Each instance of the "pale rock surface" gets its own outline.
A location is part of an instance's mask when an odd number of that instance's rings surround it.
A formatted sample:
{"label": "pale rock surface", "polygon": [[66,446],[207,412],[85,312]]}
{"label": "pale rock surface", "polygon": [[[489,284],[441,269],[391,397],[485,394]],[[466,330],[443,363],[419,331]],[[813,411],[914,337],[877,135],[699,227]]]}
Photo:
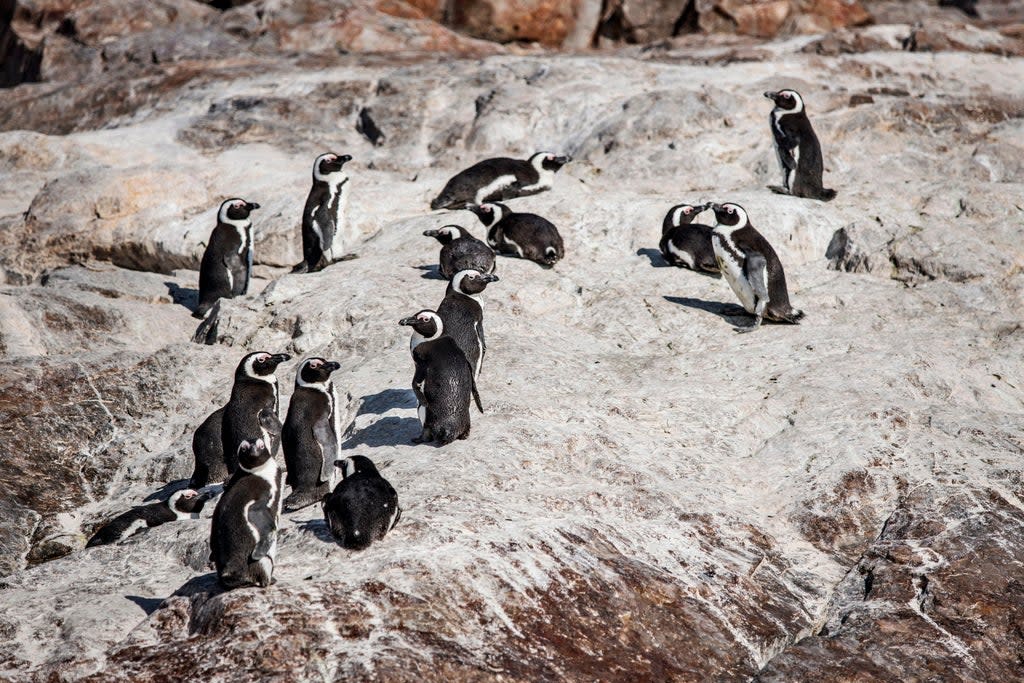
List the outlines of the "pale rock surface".
{"label": "pale rock surface", "polygon": [[[981,52],[814,54],[803,38],[759,45],[739,61],[735,46],[666,46],[602,56],[495,56],[480,60],[367,60],[309,66],[287,57],[257,69],[216,66],[59,134],[0,132],[3,165],[0,312],[0,572],[0,676],[12,680],[228,680],[240,670],[259,680],[516,681],[561,680],[1012,680],[1023,677],[1020,564],[1024,559],[1022,272],[1019,139],[1024,93],[1019,60]],[[191,472],[191,432],[226,397],[240,356],[260,348],[296,356],[279,370],[284,414],[299,359],[314,354],[336,360],[345,454],[368,454],[397,489],[404,512],[400,526],[365,552],[348,552],[333,544],[316,506],[284,517],[275,586],[222,593],[207,563],[209,518],[165,525],[106,547],[84,550],[87,535],[112,515],[181,486]],[[453,221],[484,234],[469,212],[430,213],[428,203],[451,174],[486,155],[525,156],[539,148],[572,154],[551,192],[513,202],[554,221],[565,239],[567,257],[552,270],[504,257],[484,298],[488,350],[479,388],[487,413],[473,415],[472,436],[442,449],[410,443],[417,430],[405,316],[440,303],[445,285],[433,275],[439,247],[421,232]],[[736,336],[733,294],[722,280],[664,266],[656,251],[662,216],[678,201],[736,200],[778,250],[803,323]],[[199,259],[218,202],[232,195],[256,201],[257,279],[248,296],[223,302],[217,345],[191,345]],[[313,157],[327,149],[352,155],[350,216],[362,238],[353,259],[308,276],[286,272],[299,256],[298,226]],[[778,181],[763,89],[800,88],[825,151],[825,184],[840,194],[828,204],[772,195],[764,186]],[[355,113],[370,106],[388,141],[376,148],[355,131]],[[21,106],[25,85],[0,104],[0,120],[32,122]]]}

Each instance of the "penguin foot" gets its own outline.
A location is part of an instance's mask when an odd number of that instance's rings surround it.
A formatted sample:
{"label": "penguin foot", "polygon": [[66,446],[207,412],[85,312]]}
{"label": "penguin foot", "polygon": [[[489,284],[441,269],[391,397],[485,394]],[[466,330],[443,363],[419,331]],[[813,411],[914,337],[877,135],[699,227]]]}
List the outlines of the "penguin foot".
{"label": "penguin foot", "polygon": [[742,334],[752,332],[756,330],[761,326],[762,320],[762,316],[756,316],[754,322],[752,325],[741,327],[734,327],[735,332]]}
{"label": "penguin foot", "polygon": [[297,264],[292,268],[291,273],[295,274],[300,273],[304,273],[308,272],[309,268],[308,263],[304,260]]}
{"label": "penguin foot", "polygon": [[766,187],[776,194],[787,195],[791,195],[791,192],[786,188],[782,186],[772,185]]}
{"label": "penguin foot", "polygon": [[332,263],[335,263],[352,260],[359,258],[358,254],[353,253],[349,253],[341,256],[335,259]]}
{"label": "penguin foot", "polygon": [[294,512],[319,502],[320,498],[316,498],[316,491],[302,490],[304,491],[293,491],[285,500],[283,504],[283,510],[286,512]]}

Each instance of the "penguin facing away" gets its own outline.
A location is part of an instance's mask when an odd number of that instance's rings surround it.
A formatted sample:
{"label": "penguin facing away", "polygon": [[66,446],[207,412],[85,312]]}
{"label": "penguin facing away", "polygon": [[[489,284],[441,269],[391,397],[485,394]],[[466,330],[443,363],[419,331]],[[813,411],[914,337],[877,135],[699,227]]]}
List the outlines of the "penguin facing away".
{"label": "penguin facing away", "polygon": [[373,541],[382,539],[388,531],[396,526],[401,516],[397,493],[390,483],[380,475],[376,467],[370,459],[364,456],[355,456],[337,461],[333,465],[342,469],[343,478],[331,493],[324,498],[322,505],[325,519],[332,534],[343,547],[354,550],[366,549]]}
{"label": "penguin facing away", "polygon": [[341,440],[336,392],[330,374],[341,367],[339,363],[315,357],[304,360],[296,372],[295,388],[282,431],[282,448],[287,469],[286,482],[293,489],[284,502],[284,510],[290,512],[320,501],[331,490],[335,468],[334,463],[339,456]]}
{"label": "penguin facing away", "polygon": [[500,254],[526,259],[547,267],[551,267],[564,257],[564,247],[562,239],[555,225],[543,217],[530,213],[513,212],[506,204],[492,202],[479,205],[471,205],[466,208],[475,213],[488,230],[487,237],[488,244]]}
{"label": "penguin facing away", "polygon": [[438,314],[429,310],[423,310],[413,316],[402,319],[398,324],[412,327],[414,332],[411,344],[415,370],[412,386],[418,401],[418,414],[422,427],[421,435],[412,440],[416,443],[428,443],[434,441],[443,446],[457,439],[467,439],[470,429],[469,401],[474,400],[479,411],[483,412],[470,364],[454,340],[445,333],[444,324]]}
{"label": "penguin facing away", "polygon": [[717,221],[712,237],[716,256],[722,273],[739,299],[744,309],[755,316],[753,325],[735,329],[739,332],[749,332],[759,328],[764,317],[774,321],[797,324],[804,316],[804,312],[791,307],[782,265],[776,253],[769,243],[750,223],[746,211],[739,205],[732,203],[711,205]]}
{"label": "penguin facing away", "polygon": [[261,205],[238,198],[223,201],[218,212],[218,221],[211,234],[201,261],[199,280],[199,306],[192,316],[203,319],[218,299],[246,295],[251,277],[254,254],[252,227],[250,216],[252,211],[258,209]]}
{"label": "penguin facing away", "polygon": [[223,481],[228,477],[227,462],[224,456],[222,434],[223,417],[226,410],[226,405],[210,414],[200,425],[193,434],[192,447],[195,461],[194,470],[189,482],[189,488],[199,489],[209,484]]}
{"label": "penguin facing away", "polygon": [[527,196],[551,189],[555,174],[562,166],[571,161],[571,157],[545,152],[537,152],[527,160],[519,160],[503,157],[484,160],[460,172],[450,179],[442,191],[431,203],[431,209],[461,209],[467,204],[480,204],[490,201],[498,201]]}
{"label": "penguin facing away", "polygon": [[344,241],[351,238],[345,213],[349,197],[349,178],[343,169],[344,164],[351,160],[351,156],[326,153],[317,157],[313,165],[313,182],[303,210],[302,225],[303,261],[296,265],[292,272],[316,272],[337,261],[353,259],[355,255],[343,255]]}
{"label": "penguin facing away", "polygon": [[456,225],[448,225],[438,229],[424,231],[424,236],[436,238],[442,245],[439,258],[439,269],[441,274],[446,280],[450,280],[455,273],[461,270],[472,269],[485,273],[493,273],[495,269],[495,255],[493,250],[484,242],[476,238],[466,229]]}
{"label": "penguin facing away", "polygon": [[201,492],[191,489],[183,489],[175,492],[166,500],[135,507],[113,518],[98,529],[89,540],[85,547],[93,547],[113,543],[134,534],[144,528],[152,528],[168,522],[187,519],[198,519],[206,502],[216,495],[213,491]]}
{"label": "penguin facing away", "polygon": [[282,425],[279,418],[279,395],[277,379],[274,373],[279,364],[290,359],[289,354],[271,354],[267,352],[255,352],[244,357],[236,368],[231,394],[222,419],[222,448],[228,474],[234,473],[237,465],[235,456],[241,443],[245,441],[252,443],[262,438],[272,455],[276,455],[280,442]]}
{"label": "penguin facing away", "polygon": [[210,538],[211,560],[215,565],[220,583],[227,589],[253,585],[263,587],[273,584],[273,574],[277,548],[277,536],[281,507],[282,475],[264,440],[260,438],[253,443],[242,441],[236,453],[238,467],[225,489],[213,513]]}
{"label": "penguin facing away", "polygon": [[444,333],[453,339],[463,353],[473,369],[474,379],[479,377],[486,348],[483,320],[483,311],[479,296],[489,283],[499,281],[498,276],[473,270],[465,270],[455,273],[446,289],[446,294],[436,311],[444,325]]}
{"label": "penguin facing away", "polygon": [[766,91],[763,95],[775,103],[770,115],[770,124],[775,148],[783,178],[782,186],[768,186],[773,192],[824,201],[829,201],[836,196],[835,190],[822,188],[823,162],[820,144],[808,118],[803,99],[795,90]]}
{"label": "penguin facing away", "polygon": [[665,259],[671,265],[711,273],[719,273],[711,236],[713,227],[691,222],[710,205],[706,204],[696,205],[680,204],[671,208],[663,220],[662,235],[659,247]]}

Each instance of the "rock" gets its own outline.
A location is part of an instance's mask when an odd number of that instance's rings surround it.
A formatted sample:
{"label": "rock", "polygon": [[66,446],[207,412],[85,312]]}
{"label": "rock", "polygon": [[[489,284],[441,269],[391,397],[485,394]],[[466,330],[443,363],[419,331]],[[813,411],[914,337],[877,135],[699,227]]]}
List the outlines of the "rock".
{"label": "rock", "polygon": [[[559,2],[552,0],[519,0],[515,2],[504,0],[471,0],[467,2],[455,3],[447,23],[455,29],[476,37],[497,42],[524,41],[535,41],[547,46],[557,47],[565,44],[570,37],[592,34],[596,25],[595,21],[601,10],[601,3],[594,0],[573,0],[569,2]],[[587,47],[587,41],[576,37],[578,47]]]}

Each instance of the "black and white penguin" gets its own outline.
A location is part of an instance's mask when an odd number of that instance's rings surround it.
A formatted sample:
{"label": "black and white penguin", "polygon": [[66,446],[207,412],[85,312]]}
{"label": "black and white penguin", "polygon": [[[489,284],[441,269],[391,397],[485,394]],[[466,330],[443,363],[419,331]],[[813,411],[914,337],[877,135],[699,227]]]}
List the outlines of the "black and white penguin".
{"label": "black and white penguin", "polygon": [[410,344],[415,367],[413,389],[418,401],[418,414],[422,427],[421,435],[413,442],[424,443],[435,441],[440,445],[445,445],[457,439],[467,439],[470,429],[470,401],[475,400],[479,411],[483,411],[476,389],[472,367],[455,341],[447,335],[441,318],[435,311],[423,310],[413,316],[402,319],[398,324],[413,327],[413,336]]}
{"label": "black and white penguin", "polygon": [[437,313],[443,322],[445,334],[451,337],[463,352],[473,369],[474,379],[479,377],[486,349],[483,320],[483,309],[478,297],[488,284],[499,280],[498,276],[472,269],[459,271],[451,278],[444,298],[437,309]]}
{"label": "black and white penguin", "polygon": [[200,425],[194,433],[192,441],[192,448],[195,460],[194,471],[189,481],[189,487],[196,489],[201,488],[211,483],[220,483],[228,477],[227,462],[224,456],[222,430],[223,417],[226,410],[226,406],[211,413]]}
{"label": "black and white penguin", "polygon": [[479,204],[466,207],[475,213],[488,230],[487,237],[488,244],[500,254],[515,256],[533,261],[547,267],[551,267],[564,257],[564,245],[556,226],[543,217],[530,213],[513,212],[506,204],[496,203]]}
{"label": "black and white penguin", "polygon": [[284,502],[284,511],[291,512],[320,501],[330,492],[333,482],[334,464],[340,453],[341,438],[336,394],[330,374],[341,367],[339,363],[316,357],[304,360],[296,372],[295,386],[282,432],[282,447],[287,470],[286,481],[291,487],[291,492]]}
{"label": "black and white penguin", "polygon": [[571,161],[571,157],[545,152],[537,152],[527,160],[519,160],[508,158],[493,158],[482,161],[460,172],[450,179],[442,191],[431,203],[431,209],[461,209],[467,204],[481,204],[485,202],[505,200],[532,195],[552,188],[555,174],[562,166]]}
{"label": "black and white penguin", "polygon": [[351,238],[344,213],[349,199],[349,178],[343,169],[344,164],[351,160],[351,156],[326,153],[317,157],[313,166],[313,183],[303,210],[302,225],[303,261],[293,268],[293,272],[313,272],[318,271],[338,260],[346,260],[352,256],[343,256],[344,241]]}
{"label": "black and white penguin", "polygon": [[662,253],[667,262],[674,266],[718,274],[719,270],[711,238],[713,227],[691,222],[709,206],[706,204],[696,205],[680,204],[671,208],[663,220],[662,237],[659,246]]}
{"label": "black and white penguin", "polygon": [[145,528],[152,528],[168,522],[187,519],[198,519],[205,503],[214,496],[214,491],[198,492],[192,489],[183,489],[175,492],[166,500],[135,507],[113,518],[97,530],[87,542],[86,547],[91,547],[113,543],[129,536]]}
{"label": "black and white penguin", "polygon": [[441,274],[446,280],[450,280],[455,273],[461,270],[472,269],[485,273],[493,273],[495,268],[495,253],[487,244],[473,236],[468,230],[456,225],[448,225],[436,230],[428,230],[422,233],[426,236],[435,238],[443,245],[440,252],[439,261]]}
{"label": "black and white penguin", "polygon": [[282,425],[279,418],[279,395],[277,379],[274,373],[279,364],[290,359],[289,354],[272,354],[265,352],[257,352],[246,355],[236,368],[231,395],[222,418],[222,448],[228,474],[234,473],[237,465],[235,455],[242,442],[254,443],[258,439],[262,439],[272,455],[276,455],[280,442]]}
{"label": "black and white penguin", "polygon": [[365,456],[353,456],[342,460],[338,460],[333,464],[342,470],[343,478],[329,495],[324,498],[322,507],[328,528],[343,547],[354,550],[366,549],[374,540],[381,540],[398,522],[401,516],[397,493],[390,483],[380,475],[373,462]]}
{"label": "black and white penguin", "polygon": [[281,507],[282,474],[265,441],[261,438],[252,443],[245,441],[241,442],[235,456],[238,466],[214,510],[210,535],[211,560],[214,564],[221,584],[228,589],[252,585],[266,587],[272,583],[277,546],[277,536]]}
{"label": "black and white penguin", "polygon": [[736,330],[740,332],[748,332],[758,329],[764,317],[774,321],[797,324],[804,316],[804,312],[791,307],[782,265],[776,253],[769,243],[750,223],[746,211],[739,205],[732,203],[710,205],[716,216],[717,224],[712,235],[713,244],[720,270],[739,299],[744,309],[755,316],[754,324]]}
{"label": "black and white penguin", "polygon": [[199,305],[193,317],[203,318],[219,298],[230,298],[246,294],[251,276],[254,253],[252,227],[250,213],[261,205],[238,198],[223,201],[218,212],[218,221],[210,236],[201,261],[199,280]]}
{"label": "black and white penguin", "polygon": [[822,188],[823,162],[820,144],[808,118],[803,99],[795,90],[785,90],[764,92],[765,97],[772,100],[775,105],[770,114],[770,124],[775,148],[783,177],[783,186],[768,186],[773,192],[824,201],[829,201],[836,196],[835,190]]}

